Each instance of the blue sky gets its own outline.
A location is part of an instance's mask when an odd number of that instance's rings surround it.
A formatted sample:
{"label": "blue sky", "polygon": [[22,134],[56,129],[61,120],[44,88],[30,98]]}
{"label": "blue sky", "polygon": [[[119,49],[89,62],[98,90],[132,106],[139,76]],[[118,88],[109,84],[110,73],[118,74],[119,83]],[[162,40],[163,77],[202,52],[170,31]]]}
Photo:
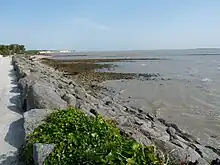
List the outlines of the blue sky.
{"label": "blue sky", "polygon": [[179,49],[205,47],[220,47],[220,0],[61,0],[7,0],[0,3],[0,44],[19,43],[25,44],[28,49],[65,49],[88,50],[119,50],[150,49]]}

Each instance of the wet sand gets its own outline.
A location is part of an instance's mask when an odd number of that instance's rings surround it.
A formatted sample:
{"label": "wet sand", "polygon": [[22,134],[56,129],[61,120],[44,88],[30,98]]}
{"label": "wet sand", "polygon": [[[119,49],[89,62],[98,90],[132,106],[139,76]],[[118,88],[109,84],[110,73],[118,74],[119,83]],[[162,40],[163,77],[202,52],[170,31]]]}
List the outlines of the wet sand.
{"label": "wet sand", "polygon": [[201,89],[198,82],[182,81],[178,80],[162,81],[150,81],[128,80],[121,81],[108,81],[100,85],[109,87],[115,90],[114,96],[114,100],[118,100],[122,104],[142,109],[153,114],[158,118],[162,118],[170,122],[176,123],[181,129],[185,130],[191,134],[199,139],[203,144],[207,145],[220,146],[220,120],[219,101],[213,96],[214,94],[207,91],[208,90]]}

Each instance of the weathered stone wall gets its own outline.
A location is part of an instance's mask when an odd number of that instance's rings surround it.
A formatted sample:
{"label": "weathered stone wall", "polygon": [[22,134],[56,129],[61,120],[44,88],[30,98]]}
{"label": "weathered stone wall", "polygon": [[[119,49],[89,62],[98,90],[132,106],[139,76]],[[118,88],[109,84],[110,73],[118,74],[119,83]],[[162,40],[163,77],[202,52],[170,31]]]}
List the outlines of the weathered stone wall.
{"label": "weathered stone wall", "polygon": [[[204,146],[196,139],[184,131],[179,129],[177,125],[169,123],[162,119],[158,119],[152,115],[141,110],[128,107],[124,107],[115,102],[106,95],[99,99],[89,94],[89,91],[85,91],[84,88],[77,84],[72,80],[65,77],[63,73],[57,71],[31,58],[28,58],[15,56],[13,59],[13,64],[16,71],[19,83],[19,87],[21,88],[21,106],[24,111],[24,126],[26,134],[31,132],[44,121],[42,120],[54,110],[51,109],[62,109],[70,105],[80,109],[87,114],[95,116],[99,113],[105,117],[116,121],[118,127],[124,132],[128,134],[142,144],[149,145],[155,144],[159,149],[170,156],[171,160],[184,162],[188,160],[192,162],[197,162],[202,165],[209,164],[215,159],[220,157],[220,150],[212,146]],[[36,162],[44,162],[38,159],[43,156],[37,153],[49,152],[44,149],[49,148],[51,152],[52,144],[50,146],[46,145],[42,152],[35,152],[34,155]],[[36,143],[34,151],[38,151],[36,147],[40,145]]]}

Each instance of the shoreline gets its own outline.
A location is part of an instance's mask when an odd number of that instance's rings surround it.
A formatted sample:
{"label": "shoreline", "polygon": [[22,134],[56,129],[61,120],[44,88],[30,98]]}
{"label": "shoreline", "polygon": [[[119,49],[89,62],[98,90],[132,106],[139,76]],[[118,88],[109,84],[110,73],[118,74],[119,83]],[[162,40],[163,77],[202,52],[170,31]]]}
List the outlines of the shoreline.
{"label": "shoreline", "polygon": [[[95,109],[100,114],[106,118],[113,120],[117,123],[117,127],[130,136],[142,144],[148,145],[155,144],[158,148],[166,153],[168,153],[172,160],[177,160],[186,161],[186,157],[189,156],[189,161],[193,162],[198,161],[205,164],[211,163],[211,161],[219,157],[218,149],[215,149],[214,146],[202,146],[199,141],[187,133],[179,129],[177,125],[173,123],[169,123],[162,119],[158,119],[153,114],[147,113],[140,109],[135,109],[131,107],[123,106],[113,100],[107,95],[104,93],[99,93],[95,96],[90,95],[90,92],[85,90],[82,86],[76,84],[74,80],[69,78],[66,74],[43,64],[39,61],[30,58],[28,59],[24,57],[13,57],[14,65],[18,74],[21,80],[26,78],[26,82],[22,82],[23,90],[25,85],[31,86],[28,81],[30,79],[36,83],[43,84],[49,89],[54,89],[55,93],[53,97],[56,98],[58,103],[63,103],[58,105],[53,102],[53,100],[50,100],[50,104],[44,104],[44,106],[35,103],[30,106],[28,100],[23,100],[26,106],[25,113],[30,113],[31,110],[35,108],[55,108],[51,106],[67,106],[66,101],[70,103],[70,100],[63,100],[64,96],[69,95],[74,99],[74,106],[81,109],[86,113],[91,115],[90,110]],[[40,96],[44,98],[49,96]],[[31,75],[36,78],[30,77]],[[27,122],[27,118],[24,120]]]}

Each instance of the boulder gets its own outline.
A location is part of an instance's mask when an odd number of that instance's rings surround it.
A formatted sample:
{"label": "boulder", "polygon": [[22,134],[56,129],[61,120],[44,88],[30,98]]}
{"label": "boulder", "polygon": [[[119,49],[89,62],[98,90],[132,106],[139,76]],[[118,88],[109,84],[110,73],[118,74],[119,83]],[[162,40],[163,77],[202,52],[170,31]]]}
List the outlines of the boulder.
{"label": "boulder", "polygon": [[147,138],[152,139],[159,138],[161,140],[169,141],[170,137],[169,134],[164,131],[164,132],[156,128],[157,127],[152,128],[151,126],[151,122],[145,122],[140,128],[140,130]]}
{"label": "boulder", "polygon": [[32,74],[20,79],[18,83],[18,87],[21,89],[20,100],[21,98],[21,103],[20,108],[24,110],[25,112],[27,109],[27,105],[28,93],[30,86],[34,84],[35,82],[39,80],[40,76],[37,74],[32,75],[34,74]]}
{"label": "boulder", "polygon": [[18,83],[19,88],[23,89],[22,90],[27,86],[31,86],[31,84],[35,84],[33,83],[40,79],[40,75],[38,74],[32,74],[30,75],[29,75],[25,77],[20,79]]}
{"label": "boulder", "polygon": [[[208,162],[201,158],[198,159],[198,164],[196,165],[210,165]],[[210,164],[213,165],[215,164]]]}
{"label": "boulder", "polygon": [[37,72],[40,71],[36,68],[30,68],[30,72]]}
{"label": "boulder", "polygon": [[98,112],[94,109],[90,109],[90,111],[93,115],[97,117],[98,116]]}
{"label": "boulder", "polygon": [[212,152],[214,151],[210,149],[197,144],[195,144],[195,145],[197,149],[198,150],[202,153],[203,159],[204,159],[211,164],[212,161],[218,158],[219,160],[220,158],[219,154],[218,156],[215,152]]}
{"label": "boulder", "polygon": [[50,154],[53,150],[55,146],[55,144],[47,144],[35,143],[33,146],[33,153],[34,165],[43,165],[45,160]]}
{"label": "boulder", "polygon": [[77,98],[75,107],[79,109],[84,105],[84,101],[80,99],[78,99]]}
{"label": "boulder", "polygon": [[156,145],[163,153],[167,153],[169,155],[171,162],[174,162],[174,164],[177,164],[181,162],[185,163],[186,162],[195,162],[202,158],[196,151],[189,147],[188,147],[184,149],[168,141],[166,141],[159,139],[154,139],[154,141]]}
{"label": "boulder", "polygon": [[57,89],[55,90],[58,95],[62,98],[63,98],[66,93],[66,90],[64,89]]}
{"label": "boulder", "polygon": [[177,139],[173,138],[171,138],[170,141],[171,142],[176,145],[184,149],[185,149],[189,146],[185,145],[187,144]]}
{"label": "boulder", "polygon": [[220,165],[220,159],[216,158],[218,159],[213,160],[211,163],[211,165]]}
{"label": "boulder", "polygon": [[137,141],[139,143],[146,146],[150,146],[153,145],[153,142],[150,140],[145,136],[139,132],[136,132],[132,134],[131,137]]}
{"label": "boulder", "polygon": [[67,108],[67,103],[63,100],[61,98],[54,90],[54,88],[49,84],[42,81],[37,81],[36,83],[31,86],[30,87],[28,91],[27,98],[27,110],[38,108],[37,109],[53,108],[58,109],[63,109]]}
{"label": "boulder", "polygon": [[179,148],[179,147],[175,149],[171,152],[170,151],[170,155],[171,159],[177,162],[195,162],[199,160],[200,158],[201,160],[201,157],[196,151],[189,147],[185,149]]}
{"label": "boulder", "polygon": [[38,127],[38,126],[42,124],[44,119],[53,112],[53,110],[47,109],[33,109],[29,111],[28,111],[23,114],[24,118],[24,124],[25,134],[26,136],[34,131],[34,129]]}
{"label": "boulder", "polygon": [[170,136],[174,137],[176,132],[175,128],[171,127],[168,127],[166,131],[167,131],[167,132]]}
{"label": "boulder", "polygon": [[78,99],[84,99],[86,95],[84,94],[86,93],[83,89],[79,87],[75,87],[75,94]]}
{"label": "boulder", "polygon": [[65,100],[69,106],[75,107],[76,105],[76,100],[77,100],[73,95],[69,94],[66,94],[63,96],[63,100]]}
{"label": "boulder", "polygon": [[175,145],[168,141],[165,141],[161,139],[155,139],[153,140],[158,149],[164,153],[164,154],[168,154],[168,156],[170,152],[178,148],[179,147]]}

